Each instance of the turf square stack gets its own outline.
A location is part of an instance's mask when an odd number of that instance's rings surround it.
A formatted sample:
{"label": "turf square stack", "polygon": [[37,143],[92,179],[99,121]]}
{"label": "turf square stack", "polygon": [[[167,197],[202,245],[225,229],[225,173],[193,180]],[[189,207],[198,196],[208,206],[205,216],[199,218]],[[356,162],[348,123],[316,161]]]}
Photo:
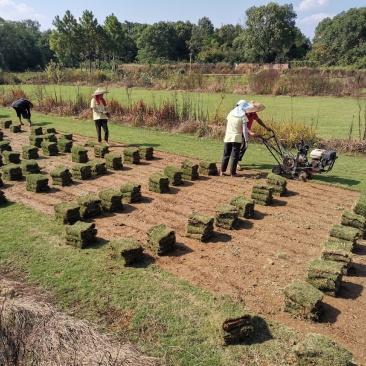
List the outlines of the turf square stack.
{"label": "turf square stack", "polygon": [[67,167],[60,166],[50,172],[53,182],[54,185],[64,186],[68,186],[72,184],[73,182],[71,173]]}
{"label": "turf square stack", "polygon": [[41,148],[41,145],[44,140],[44,135],[30,135],[29,137],[29,141],[30,145],[37,146],[35,147]]}
{"label": "turf square stack", "polygon": [[56,134],[56,129],[52,127],[47,127],[49,128],[45,128],[45,133],[48,134]]}
{"label": "turf square stack", "polygon": [[12,125],[12,121],[10,120],[3,120],[1,121],[0,122],[0,127],[8,129]]}
{"label": "turf square stack", "polygon": [[1,177],[2,177],[2,173],[0,171],[0,186],[1,188],[4,184],[3,181]]}
{"label": "turf square stack", "polygon": [[73,246],[77,248],[83,248],[95,242],[96,238],[97,231],[94,223],[87,223],[79,221],[74,224],[65,226],[66,232],[66,243]]}
{"label": "turf square stack", "polygon": [[127,164],[139,164],[140,162],[140,158],[139,149],[137,148],[127,148],[129,149],[124,149],[123,153],[124,157],[124,163]]}
{"label": "turf square stack", "polygon": [[68,139],[60,138],[57,143],[58,148],[60,153],[70,153],[73,145],[73,141]]}
{"label": "turf square stack", "polygon": [[57,142],[57,138],[55,134],[53,133],[47,133],[43,135],[43,141],[52,142]]}
{"label": "turf square stack", "polygon": [[214,217],[209,216],[205,214],[198,212],[194,212],[188,215],[188,221],[186,229],[186,236],[192,238],[197,239],[203,242],[206,241],[212,237],[214,233]]}
{"label": "turf square stack", "polygon": [[7,200],[3,191],[1,189],[0,192],[0,206],[5,205],[7,202]]}
{"label": "turf square stack", "polygon": [[73,134],[61,134],[60,137],[60,139],[66,139],[72,141],[73,141]]}
{"label": "turf square stack", "polygon": [[6,180],[12,181],[21,180],[23,177],[22,170],[20,166],[15,164],[9,164],[7,165],[2,167],[3,174],[3,178]]}
{"label": "turf square stack", "polygon": [[237,318],[228,319],[223,322],[222,328],[224,332],[224,340],[226,344],[237,344],[249,339],[253,335],[254,327],[251,316],[248,314],[241,317]]}
{"label": "turf square stack", "polygon": [[42,141],[41,146],[43,154],[47,156],[54,156],[58,155],[59,152],[58,147],[56,142],[54,142],[44,141],[46,140]]}
{"label": "turf square stack", "polygon": [[4,137],[3,131],[0,130],[0,141],[3,141],[3,135]]}
{"label": "turf square stack", "polygon": [[273,200],[273,189],[269,184],[259,183],[255,183],[252,189],[251,198],[255,200],[256,203],[262,205],[266,206],[271,204]]}
{"label": "turf square stack", "polygon": [[175,231],[164,224],[160,224],[151,228],[147,233],[148,237],[147,244],[151,251],[160,256],[166,255],[167,254],[175,249],[176,242],[176,238]]}
{"label": "turf square stack", "polygon": [[4,165],[3,160],[3,158],[1,154],[0,157],[0,166],[3,166]]}
{"label": "turf square stack", "polygon": [[33,135],[38,135],[36,136],[43,135],[43,131],[42,127],[34,126],[32,126],[30,130],[30,134]]}
{"label": "turf square stack", "polygon": [[122,257],[124,261],[124,265],[127,266],[143,261],[143,248],[138,241],[132,238],[122,238],[124,239],[114,240],[110,241],[110,245],[112,249],[117,255]]}
{"label": "turf square stack", "polygon": [[341,225],[345,226],[349,226],[360,230],[363,238],[366,238],[366,217],[361,215],[356,214],[352,212],[345,211],[342,215],[341,220]]}
{"label": "turf square stack", "polygon": [[29,174],[26,178],[26,190],[29,191],[37,193],[47,192],[50,188],[48,184],[49,180],[46,175],[38,174]]}
{"label": "turf square stack", "polygon": [[148,186],[150,191],[157,193],[168,193],[169,191],[169,177],[165,176],[163,172],[158,172],[151,174],[149,177]]}
{"label": "turf square stack", "polygon": [[109,153],[104,155],[105,160],[106,164],[106,167],[109,169],[115,170],[119,170],[123,168],[122,158],[121,155],[116,154],[112,153]]}
{"label": "turf square stack", "polygon": [[139,153],[140,159],[147,160],[153,160],[154,156],[153,155],[154,150],[153,147],[149,146],[140,146],[139,149]]}
{"label": "turf square stack", "polygon": [[255,200],[242,195],[238,195],[231,200],[230,204],[236,206],[238,209],[238,217],[250,218],[254,217],[255,212],[254,210],[255,204]]}
{"label": "turf square stack", "polygon": [[123,184],[120,189],[122,196],[122,198],[123,202],[128,203],[132,203],[141,201],[142,196],[141,193],[141,185],[137,183],[133,182],[128,182],[124,184]]}
{"label": "turf square stack", "polygon": [[2,152],[2,154],[4,159],[4,163],[7,164],[11,163],[16,164],[20,164],[20,153],[6,150]]}
{"label": "turf square stack", "polygon": [[273,188],[273,195],[282,197],[282,196],[286,195],[287,191],[287,182],[286,178],[280,176],[272,173],[267,174],[267,184],[271,187]]}
{"label": "turf square stack", "polygon": [[73,202],[62,202],[54,205],[55,216],[57,220],[64,224],[68,224],[72,225],[81,219],[80,212],[80,207],[77,203]]}
{"label": "turf square stack", "polygon": [[285,302],[284,311],[288,312],[297,318],[318,321],[321,314],[323,310],[323,306],[322,302],[324,295],[321,291],[316,288],[309,283],[305,281],[296,280],[294,281],[283,289],[283,292],[285,296]]}
{"label": "turf square stack", "polygon": [[73,178],[83,180],[90,179],[92,175],[90,166],[86,164],[73,164],[72,169],[72,174]]}
{"label": "turf square stack", "polygon": [[22,173],[25,175],[31,174],[35,174],[40,173],[40,168],[36,160],[23,160],[21,163],[21,164]]}
{"label": "turf square stack", "polygon": [[357,240],[361,238],[362,238],[363,234],[361,230],[360,229],[349,226],[342,225],[340,224],[336,224],[331,228],[329,236],[331,237],[352,242],[354,244],[356,244]]}
{"label": "turf square stack", "polygon": [[0,141],[0,151],[1,153],[5,151],[12,151],[11,144],[10,146],[10,141],[8,140],[2,140],[4,141]]}
{"label": "turf square stack", "polygon": [[121,211],[123,210],[122,195],[120,191],[111,188],[111,189],[102,190],[99,194],[99,198],[101,199],[101,206],[103,211],[110,212],[116,212]]}
{"label": "turf square stack", "polygon": [[84,163],[88,162],[88,151],[86,148],[79,146],[73,146],[71,150],[72,160],[72,162],[79,163]]}
{"label": "turf square stack", "polygon": [[352,255],[353,246],[352,242],[348,241],[344,241],[340,240],[334,240],[330,241],[328,240],[323,242],[323,246],[321,255],[321,259],[335,261],[343,263],[344,267],[343,274],[347,274],[348,270],[351,266],[353,254]]}
{"label": "turf square stack", "polygon": [[10,132],[15,133],[20,133],[21,131],[21,125],[16,125],[12,124],[9,128]]}
{"label": "turf square stack", "polygon": [[94,194],[90,193],[83,196],[81,196],[77,197],[77,202],[80,206],[80,214],[82,218],[89,218],[97,216],[101,214],[101,199],[97,196]]}
{"label": "turf square stack", "polygon": [[304,340],[295,351],[296,359],[296,365],[301,366],[308,366],[312,365],[325,366],[348,366],[355,365],[353,362],[353,354],[330,338],[319,334],[307,333]]}
{"label": "turf square stack", "polygon": [[216,221],[215,219],[216,226],[231,230],[231,229],[235,228],[238,222],[238,215],[239,211],[237,207],[233,205],[224,203],[220,204],[216,207]]}
{"label": "turf square stack", "polygon": [[192,180],[190,181],[197,180],[199,177],[198,168],[198,164],[197,164],[186,159],[186,160],[183,161],[181,165],[182,173],[182,178],[185,180]]}
{"label": "turf square stack", "polygon": [[103,175],[107,173],[106,165],[104,161],[98,160],[92,160],[87,163],[91,168],[91,174],[96,176]]}
{"label": "turf square stack", "polygon": [[318,259],[313,259],[309,264],[306,281],[324,293],[330,296],[336,296],[341,286],[344,269],[344,264],[340,262]]}
{"label": "turf square stack", "polygon": [[169,183],[173,185],[174,186],[182,185],[183,183],[182,176],[183,172],[182,169],[179,168],[174,166],[168,166],[164,168],[164,175],[168,177],[169,179]]}
{"label": "turf square stack", "polygon": [[353,212],[364,217],[366,217],[366,192],[362,192],[354,204],[352,208],[353,208]]}
{"label": "turf square stack", "polygon": [[103,144],[98,144],[94,145],[94,154],[96,158],[104,158],[105,154],[109,153],[109,149],[107,145]]}
{"label": "turf square stack", "polygon": [[199,167],[198,172],[200,175],[207,176],[216,176],[218,175],[218,171],[216,163],[207,160],[203,160],[199,162]]}
{"label": "turf square stack", "polygon": [[29,145],[27,146],[23,146],[22,149],[22,158],[28,160],[33,159],[37,159],[39,158],[38,149],[36,146]]}

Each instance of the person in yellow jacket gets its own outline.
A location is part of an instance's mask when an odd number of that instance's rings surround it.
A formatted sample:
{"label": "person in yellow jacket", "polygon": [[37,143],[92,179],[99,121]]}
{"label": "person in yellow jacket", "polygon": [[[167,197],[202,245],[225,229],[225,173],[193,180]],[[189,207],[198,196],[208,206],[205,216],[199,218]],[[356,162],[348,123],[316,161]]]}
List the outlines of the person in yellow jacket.
{"label": "person in yellow jacket", "polygon": [[92,108],[93,112],[93,119],[95,124],[97,135],[98,142],[102,142],[102,136],[101,131],[103,128],[104,134],[104,143],[110,147],[109,141],[109,137],[108,122],[109,114],[106,102],[103,96],[109,92],[102,88],[98,88],[92,95],[93,97],[91,101],[90,107]]}
{"label": "person in yellow jacket", "polygon": [[231,159],[230,170],[230,175],[233,177],[237,177],[239,176],[236,172],[239,156],[240,149],[243,139],[243,138],[247,139],[247,126],[248,118],[246,115],[246,110],[254,107],[245,100],[239,100],[235,108],[228,114],[227,119],[227,123],[225,135],[224,140],[224,150],[222,159],[221,164],[221,168],[220,175],[224,177],[230,159]]}

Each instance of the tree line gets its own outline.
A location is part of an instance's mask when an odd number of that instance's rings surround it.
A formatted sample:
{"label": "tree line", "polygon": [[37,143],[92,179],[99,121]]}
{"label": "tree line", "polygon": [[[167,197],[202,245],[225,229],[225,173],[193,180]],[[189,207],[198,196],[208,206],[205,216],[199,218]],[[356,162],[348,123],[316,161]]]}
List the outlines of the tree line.
{"label": "tree line", "polygon": [[188,21],[167,22],[161,21],[151,25],[126,21],[122,22],[113,14],[107,16],[103,24],[99,24],[92,11],[85,10],[80,18],[76,18],[67,10],[63,17],[56,16],[53,22],[54,29],[41,32],[39,23],[33,20],[9,21],[0,18],[0,69],[4,71],[19,72],[30,70],[43,70],[50,62],[58,64],[63,67],[117,70],[120,63],[139,63],[144,64],[182,62],[217,63],[277,63],[300,62],[328,66],[339,66],[354,65],[359,68],[366,67],[366,7],[354,8],[336,15],[333,19],[327,18],[321,21],[316,28],[312,42],[295,26],[296,14],[291,4],[281,5],[271,2],[266,5],[249,7],[245,13],[245,24],[241,25],[226,24],[216,29],[208,17],[203,17],[195,24]]}

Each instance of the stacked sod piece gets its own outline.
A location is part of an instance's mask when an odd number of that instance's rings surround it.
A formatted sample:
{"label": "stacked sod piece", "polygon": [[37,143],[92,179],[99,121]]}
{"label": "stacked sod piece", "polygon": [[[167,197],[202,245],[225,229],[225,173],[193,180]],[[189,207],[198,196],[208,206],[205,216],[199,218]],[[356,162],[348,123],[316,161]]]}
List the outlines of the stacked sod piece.
{"label": "stacked sod piece", "polygon": [[73,134],[61,134],[60,137],[60,139],[64,139],[68,140],[73,141]]}
{"label": "stacked sod piece", "polygon": [[10,120],[3,120],[1,121],[0,122],[0,127],[8,129],[12,125],[12,121]]}
{"label": "stacked sod piece", "polygon": [[127,164],[139,164],[140,162],[140,158],[139,149],[137,148],[127,148],[123,150],[124,159],[124,163]]}
{"label": "stacked sod piece", "polygon": [[256,203],[266,206],[271,204],[273,200],[273,189],[269,184],[261,183],[260,184],[259,182],[254,184],[252,189],[251,198],[255,200]]}
{"label": "stacked sod piece", "polygon": [[86,164],[73,164],[72,169],[72,175],[74,179],[78,179],[83,180],[90,179],[92,175],[90,166]]}
{"label": "stacked sod piece", "polygon": [[64,186],[68,186],[72,184],[73,182],[71,173],[67,167],[60,166],[50,172],[53,182],[54,185]]}
{"label": "stacked sod piece", "polygon": [[162,172],[158,172],[151,174],[149,177],[148,186],[150,191],[157,193],[168,193],[169,191],[169,178]]}
{"label": "stacked sod piece", "polygon": [[107,170],[106,165],[104,161],[99,160],[95,159],[97,160],[92,160],[87,163],[87,165],[89,165],[91,169],[91,174],[96,176],[103,175],[107,173]]}
{"label": "stacked sod piece", "polygon": [[67,224],[72,225],[77,222],[81,220],[80,211],[80,207],[77,203],[73,202],[62,202],[54,205],[55,216],[57,220],[64,224]]}
{"label": "stacked sod piece", "polygon": [[105,155],[109,153],[109,149],[107,145],[103,144],[98,144],[94,145],[94,154],[96,158],[104,158]]}
{"label": "stacked sod piece", "polygon": [[334,238],[349,241],[353,243],[354,244],[356,244],[357,240],[361,238],[362,238],[363,234],[361,230],[357,228],[352,227],[339,224],[335,224],[331,229],[329,234],[331,238]]}
{"label": "stacked sod piece", "polygon": [[40,168],[36,160],[35,160],[29,159],[31,160],[24,160],[21,162],[21,166],[22,172],[24,175],[41,173],[40,172]]}
{"label": "stacked sod piece", "polygon": [[353,206],[353,212],[364,217],[366,217],[366,192],[362,192],[359,197],[356,201]]}
{"label": "stacked sod piece", "polygon": [[344,269],[344,264],[340,262],[318,259],[313,259],[309,264],[306,281],[324,293],[331,296],[336,296],[341,286]]}
{"label": "stacked sod piece", "polygon": [[55,128],[53,127],[49,127],[45,128],[45,133],[48,134],[55,134],[57,133]]}
{"label": "stacked sod piece", "polygon": [[198,168],[199,168],[198,164],[195,163],[186,159],[182,162],[181,166],[182,172],[182,178],[185,180],[192,180],[190,181],[197,180],[199,177]]}
{"label": "stacked sod piece", "polygon": [[366,217],[352,212],[345,211],[342,215],[341,220],[341,225],[345,226],[349,226],[357,229],[361,231],[363,239],[364,237],[365,239],[366,231]]}
{"label": "stacked sod piece", "polygon": [[164,175],[168,177],[169,181],[170,184],[174,186],[182,185],[183,183],[182,176],[183,172],[182,169],[179,168],[174,166],[168,166],[164,168]]}
{"label": "stacked sod piece", "polygon": [[55,134],[56,133],[47,133],[41,136],[43,136],[43,141],[50,142],[57,142],[57,138]]}
{"label": "stacked sod piece", "polygon": [[341,262],[344,266],[342,273],[346,275],[348,273],[348,269],[351,267],[353,255],[352,253],[353,249],[353,243],[349,241],[344,241],[340,239],[338,240],[327,240],[323,242],[323,246],[321,255],[321,259],[326,260]]}
{"label": "stacked sod piece", "polygon": [[273,190],[273,195],[282,197],[282,196],[286,195],[287,191],[287,182],[286,178],[280,176],[272,173],[267,174],[267,184],[274,189]]}
{"label": "stacked sod piece", "polygon": [[320,316],[323,311],[323,306],[322,302],[324,295],[321,291],[316,288],[309,283],[305,281],[295,280],[290,284],[286,286],[283,290],[285,297],[285,302],[284,311],[288,312],[297,318],[318,321]]}
{"label": "stacked sod piece", "polygon": [[348,366],[355,365],[352,361],[353,357],[352,353],[338,344],[331,338],[319,334],[309,333],[305,337],[305,339],[295,351],[297,364],[299,366],[308,366],[312,365],[325,366]]}
{"label": "stacked sod piece", "polygon": [[188,215],[188,221],[186,229],[186,236],[192,238],[197,239],[203,242],[206,241],[213,236],[214,232],[214,217],[209,216],[205,214],[198,212],[194,212]]}
{"label": "stacked sod piece", "polygon": [[80,212],[81,218],[85,219],[86,218],[91,218],[97,216],[101,214],[101,199],[96,195],[91,193],[85,194],[87,195],[77,197],[77,202],[80,206]]}
{"label": "stacked sod piece", "polygon": [[5,165],[3,163],[3,158],[1,154],[0,157],[0,166],[1,166]]}
{"label": "stacked sod piece", "polygon": [[7,164],[11,163],[14,164],[20,164],[20,153],[12,151],[10,151],[6,150],[2,152],[2,154],[4,159],[4,163]]}
{"label": "stacked sod piece", "polygon": [[0,192],[0,205],[5,205],[7,202],[7,200],[3,191],[1,189]]}
{"label": "stacked sod piece", "polygon": [[34,126],[32,126],[30,130],[30,134],[34,136],[36,136],[43,135],[43,131],[42,127]]}
{"label": "stacked sod piece", "polygon": [[89,159],[88,158],[88,151],[86,148],[79,146],[73,146],[71,150],[71,152],[72,162],[79,163],[87,163]]}
{"label": "stacked sod piece", "polygon": [[0,186],[1,188],[4,184],[2,178],[2,174],[0,171]]}
{"label": "stacked sod piece", "polygon": [[149,160],[153,160],[154,156],[153,155],[154,150],[153,147],[149,146],[140,146],[139,149],[139,153],[140,159]]}
{"label": "stacked sod piece", "polygon": [[59,150],[59,152],[64,153],[70,153],[73,146],[73,141],[68,139],[62,138],[60,138],[57,143],[57,146]]}
{"label": "stacked sod piece", "polygon": [[122,196],[121,192],[115,189],[109,188],[111,189],[106,189],[99,192],[99,197],[101,200],[101,206],[103,211],[110,212],[115,212],[122,211],[123,209]]}
{"label": "stacked sod piece", "polygon": [[49,156],[54,156],[58,155],[59,151],[58,149],[57,142],[54,142],[43,140],[41,144],[42,151],[44,155]]}
{"label": "stacked sod piece", "polygon": [[1,153],[5,151],[12,151],[11,144],[10,146],[10,141],[8,140],[4,140],[0,141],[0,151]]}
{"label": "stacked sod piece", "polygon": [[21,125],[14,125],[12,124],[9,128],[10,132],[15,133],[20,133],[21,131]]}
{"label": "stacked sod piece", "polygon": [[23,177],[22,170],[20,166],[15,164],[9,164],[7,165],[2,167],[3,174],[3,178],[6,180],[12,181],[21,180]]}
{"label": "stacked sod piece", "polygon": [[200,175],[207,176],[214,176],[218,175],[218,170],[215,162],[210,161],[206,160],[203,160],[199,162],[199,167],[198,172]]}
{"label": "stacked sod piece", "polygon": [[160,256],[166,255],[167,254],[175,249],[176,242],[176,238],[175,231],[164,224],[160,224],[151,228],[147,233],[148,237],[147,244],[151,251]]}
{"label": "stacked sod piece", "polygon": [[29,191],[37,193],[47,192],[50,188],[48,184],[49,180],[47,176],[40,174],[28,174],[26,178],[26,190]]}
{"label": "stacked sod piece", "polygon": [[104,155],[106,166],[109,169],[115,170],[119,170],[123,168],[122,158],[121,155],[116,154],[112,153],[108,153]]}
{"label": "stacked sod piece", "polygon": [[3,131],[0,130],[0,141],[3,141],[3,135],[4,137]]}
{"label": "stacked sod piece", "polygon": [[28,160],[33,159],[37,159],[39,158],[38,149],[36,146],[32,145],[27,145],[29,146],[23,146],[22,149],[22,158]]}
{"label": "stacked sod piece", "polygon": [[96,241],[96,237],[97,231],[94,223],[89,223],[78,221],[72,225],[65,225],[66,231],[66,243],[75,247],[79,248],[83,248],[91,244]]}
{"label": "stacked sod piece", "polygon": [[142,196],[141,193],[141,185],[137,183],[133,182],[127,182],[122,185],[120,189],[122,196],[122,198],[123,202],[128,203],[132,203],[141,201]]}
{"label": "stacked sod piece", "polygon": [[232,318],[228,319],[223,322],[222,328],[224,332],[224,340],[226,344],[237,344],[249,339],[253,335],[254,327],[251,316],[247,314],[237,318]]}
{"label": "stacked sod piece", "polygon": [[44,139],[43,135],[30,135],[29,137],[29,141],[30,145],[37,146],[35,147],[41,148],[41,145],[44,140]]}
{"label": "stacked sod piece", "polygon": [[89,140],[85,142],[84,145],[85,146],[89,147],[93,147],[98,144],[101,144],[101,142],[97,142],[92,140]]}
{"label": "stacked sod piece", "polygon": [[123,257],[124,265],[127,266],[143,261],[143,248],[138,241],[132,238],[128,237],[123,239],[115,240],[110,241],[110,245],[113,251],[117,257]]}
{"label": "stacked sod piece", "polygon": [[220,204],[216,207],[216,215],[215,219],[216,226],[231,230],[231,229],[235,228],[238,222],[238,217],[239,211],[237,207],[233,205],[224,203]]}
{"label": "stacked sod piece", "polygon": [[255,212],[254,210],[255,204],[255,200],[248,197],[242,195],[238,195],[231,200],[230,204],[236,206],[238,209],[238,217],[250,218],[254,217]]}

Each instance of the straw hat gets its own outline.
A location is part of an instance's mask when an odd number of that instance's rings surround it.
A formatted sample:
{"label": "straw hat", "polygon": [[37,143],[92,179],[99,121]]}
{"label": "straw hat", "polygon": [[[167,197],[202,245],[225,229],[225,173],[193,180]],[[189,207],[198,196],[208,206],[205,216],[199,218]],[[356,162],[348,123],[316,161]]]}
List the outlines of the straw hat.
{"label": "straw hat", "polygon": [[108,93],[109,92],[102,88],[97,88],[97,90],[91,95],[93,96],[100,95]]}
{"label": "straw hat", "polygon": [[253,108],[248,108],[246,111],[246,113],[250,113],[259,112],[265,109],[265,106],[263,104],[253,101],[248,102],[253,105]]}

